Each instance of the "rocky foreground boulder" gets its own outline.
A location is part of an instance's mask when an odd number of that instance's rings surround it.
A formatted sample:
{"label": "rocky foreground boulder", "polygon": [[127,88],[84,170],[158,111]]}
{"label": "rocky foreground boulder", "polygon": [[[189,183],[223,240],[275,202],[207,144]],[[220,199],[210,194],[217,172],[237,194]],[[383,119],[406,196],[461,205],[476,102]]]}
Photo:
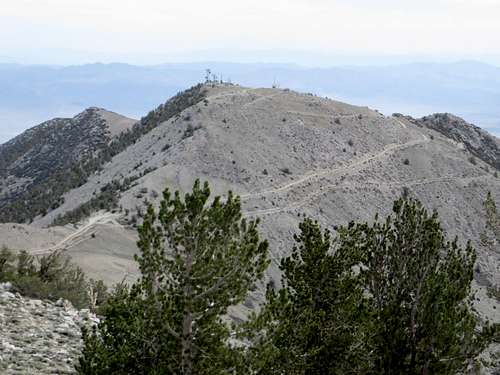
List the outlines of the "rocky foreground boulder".
{"label": "rocky foreground boulder", "polygon": [[82,326],[90,326],[98,322],[97,317],[88,310],[77,310],[67,301],[61,300],[54,302],[26,298],[13,291],[10,283],[0,283],[0,374],[75,374],[74,365],[78,358],[82,347],[81,330]]}

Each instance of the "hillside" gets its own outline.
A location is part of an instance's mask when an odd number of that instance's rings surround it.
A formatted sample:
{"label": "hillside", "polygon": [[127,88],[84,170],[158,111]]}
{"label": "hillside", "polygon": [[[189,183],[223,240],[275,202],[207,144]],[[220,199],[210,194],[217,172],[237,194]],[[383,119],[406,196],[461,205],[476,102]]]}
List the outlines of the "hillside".
{"label": "hillside", "polygon": [[[28,220],[33,213],[41,213],[61,203],[59,194],[85,182],[84,171],[75,171],[75,169],[87,163],[108,147],[110,143],[124,133],[130,130],[137,121],[99,108],[91,107],[79,114],[73,118],[57,118],[43,123],[25,132],[4,144],[0,145],[0,221],[17,221],[22,222]],[[28,200],[31,212],[25,212],[28,207],[19,206],[19,200]],[[47,207],[48,200],[52,205]]]}
{"label": "hillside", "polygon": [[[21,245],[38,254],[64,247],[91,276],[105,278],[109,283],[120,281],[125,275],[134,277],[136,270],[132,257],[135,247],[135,231],[133,227],[145,199],[156,202],[164,188],[189,190],[197,177],[209,181],[215,192],[222,194],[230,189],[241,196],[246,217],[261,217],[262,236],[269,239],[273,262],[268,277],[277,277],[278,260],[291,249],[291,239],[303,214],[313,216],[329,229],[352,220],[370,220],[376,213],[387,214],[393,200],[404,193],[419,199],[430,209],[436,209],[449,236],[458,236],[461,243],[471,239],[479,250],[476,278],[480,291],[478,298],[486,300],[484,288],[492,283],[500,285],[500,249],[483,249],[478,238],[485,225],[483,202],[489,190],[500,201],[500,184],[494,158],[498,153],[498,139],[488,136],[495,141],[487,153],[492,160],[477,155],[471,147],[474,143],[463,130],[463,140],[422,121],[400,116],[387,117],[369,108],[354,106],[332,100],[281,89],[250,89],[232,85],[218,85],[199,88],[203,95],[176,112],[168,112],[149,119],[150,127],[97,171],[89,175],[85,183],[64,193],[60,205],[43,216],[35,217],[32,225],[17,228],[18,235],[8,237],[6,233],[13,230],[12,224],[0,225],[1,242],[19,249]],[[81,206],[110,190],[109,186],[116,186],[112,192],[117,201],[112,214],[90,205]],[[92,219],[75,226],[45,228],[55,223],[66,223],[82,212],[92,213]],[[38,241],[19,241],[20,236],[40,235],[51,230],[53,239],[42,244]],[[482,303],[483,312],[500,321],[499,311],[494,310],[491,303]],[[260,298],[258,291],[246,303],[251,309]],[[464,122],[463,129],[473,128]]]}
{"label": "hillside", "polygon": [[[29,130],[0,147],[0,177],[3,181],[0,187],[0,222],[15,222],[19,223],[30,222],[37,216],[44,216],[64,203],[63,194],[86,183],[91,175],[101,170],[105,164],[164,120],[178,114],[183,110],[201,100],[205,96],[200,84],[172,98],[149,113],[139,121],[132,120],[111,112],[94,108],[90,108],[72,119],[54,119]],[[114,192],[125,187],[112,181],[101,190],[102,194],[91,203],[91,207],[82,213],[88,215],[91,208],[111,209],[115,207]],[[79,214],[78,220],[85,215]]]}
{"label": "hillside", "polygon": [[55,118],[28,130],[5,144],[0,145],[0,173],[3,178],[10,176],[29,179],[36,183],[42,182],[55,169],[64,169],[89,157],[101,149],[115,137],[132,126],[135,121],[102,109],[92,107],[84,111],[73,118]]}
{"label": "hillside", "polygon": [[498,170],[500,170],[500,140],[478,127],[467,123],[462,119],[450,114],[436,114],[424,117],[417,122],[431,129],[433,129],[454,140],[464,145],[469,152]]}

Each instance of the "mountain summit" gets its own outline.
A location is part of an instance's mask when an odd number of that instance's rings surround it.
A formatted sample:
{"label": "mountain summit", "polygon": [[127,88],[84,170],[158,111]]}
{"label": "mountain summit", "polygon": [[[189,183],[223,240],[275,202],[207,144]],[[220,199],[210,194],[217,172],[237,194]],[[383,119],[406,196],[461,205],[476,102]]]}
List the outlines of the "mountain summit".
{"label": "mountain summit", "polygon": [[[261,217],[263,237],[269,239],[273,263],[268,277],[276,278],[279,259],[291,250],[290,234],[295,232],[302,215],[311,216],[330,229],[353,220],[371,220],[376,213],[387,214],[392,202],[403,194],[418,198],[429,208],[439,212],[445,230],[463,242],[471,240],[479,250],[476,280],[483,286],[500,282],[498,271],[500,254],[482,247],[479,235],[484,230],[486,219],[483,203],[489,190],[498,201],[500,197],[497,158],[499,147],[497,138],[484,134],[479,143],[471,138],[475,128],[461,120],[459,138],[442,123],[448,119],[440,117],[417,119],[401,116],[385,116],[374,110],[284,89],[254,89],[231,85],[199,85],[178,95],[151,112],[133,127],[129,135],[131,141],[123,142],[106,161],[57,197],[58,204],[31,218],[33,225],[16,229],[10,224],[3,225],[3,231],[20,231],[7,245],[14,248],[26,232],[38,238],[48,235],[53,245],[41,246],[24,241],[23,246],[39,254],[60,247],[66,249],[89,274],[113,282],[120,281],[126,273],[133,277],[136,272],[132,256],[136,250],[134,225],[139,220],[145,201],[157,202],[163,189],[188,191],[196,178],[209,181],[215,193],[224,193],[229,189],[240,195],[246,217]],[[14,187],[39,178],[27,168],[17,175],[15,167],[27,152],[18,152],[15,161],[3,162],[4,182],[3,191],[17,191]],[[90,138],[83,149],[89,152],[108,142],[111,136],[101,129],[100,136]],[[65,160],[64,153],[79,146],[78,142],[69,145],[65,139],[47,137],[48,144],[53,141],[61,151],[58,155]],[[76,222],[77,228],[44,227]],[[0,154],[4,161],[12,153],[4,147]],[[479,153],[478,144],[489,146],[488,152]],[[12,151],[19,140],[7,143]],[[67,161],[60,160],[52,153],[58,166]],[[101,110],[91,109],[94,114]]]}
{"label": "mountain summit", "polygon": [[18,201],[22,199],[27,200],[32,204],[31,211],[37,213],[45,212],[48,207],[43,207],[43,202],[37,204],[35,197],[44,193],[39,190],[57,190],[56,185],[79,184],[77,181],[64,181],[70,178],[77,179],[68,172],[83,164],[107,148],[110,143],[132,127],[137,121],[100,108],[91,107],[72,118],[56,118],[43,123],[26,131],[5,144],[0,145],[0,204],[1,212],[0,216],[3,220],[24,221],[29,218],[29,214],[23,210]]}

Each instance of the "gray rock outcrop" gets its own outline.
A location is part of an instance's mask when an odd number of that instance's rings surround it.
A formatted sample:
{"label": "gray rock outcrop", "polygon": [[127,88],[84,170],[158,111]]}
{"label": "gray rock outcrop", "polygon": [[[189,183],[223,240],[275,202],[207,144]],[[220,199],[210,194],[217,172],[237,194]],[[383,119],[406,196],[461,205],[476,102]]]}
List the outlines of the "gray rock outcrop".
{"label": "gray rock outcrop", "polygon": [[52,302],[26,298],[12,291],[9,283],[2,283],[0,287],[0,373],[5,375],[12,374],[75,374],[74,365],[78,358],[82,347],[81,332],[81,326],[90,326],[98,322],[96,316],[87,310],[76,311],[68,301],[60,300],[56,302]]}

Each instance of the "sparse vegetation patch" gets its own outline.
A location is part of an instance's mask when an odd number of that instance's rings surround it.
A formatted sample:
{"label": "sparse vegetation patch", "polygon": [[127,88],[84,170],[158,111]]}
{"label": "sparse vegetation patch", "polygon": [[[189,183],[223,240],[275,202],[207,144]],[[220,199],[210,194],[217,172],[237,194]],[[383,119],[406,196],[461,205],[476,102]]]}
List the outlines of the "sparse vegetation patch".
{"label": "sparse vegetation patch", "polygon": [[90,308],[95,309],[107,299],[107,289],[102,281],[87,280],[82,270],[78,267],[71,263],[70,259],[60,251],[53,252],[36,258],[25,251],[16,254],[7,248],[3,246],[0,252],[0,282],[9,282],[13,284],[14,290],[25,296],[40,299],[47,299],[55,301],[61,298],[69,301],[77,308]]}

